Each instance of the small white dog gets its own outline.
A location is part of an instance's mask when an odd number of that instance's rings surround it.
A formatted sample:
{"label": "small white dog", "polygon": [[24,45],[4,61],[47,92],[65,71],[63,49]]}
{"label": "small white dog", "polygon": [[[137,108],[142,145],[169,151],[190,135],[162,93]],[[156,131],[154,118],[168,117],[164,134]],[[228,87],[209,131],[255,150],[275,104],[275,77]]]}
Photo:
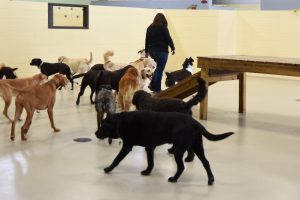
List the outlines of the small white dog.
{"label": "small white dog", "polygon": [[85,73],[90,70],[90,65],[93,59],[92,54],[92,52],[90,52],[90,58],[89,60],[85,58],[68,58],[64,56],[60,56],[58,59],[59,64],[60,63],[63,63],[68,65],[72,71],[72,73],[76,73],[81,74]]}

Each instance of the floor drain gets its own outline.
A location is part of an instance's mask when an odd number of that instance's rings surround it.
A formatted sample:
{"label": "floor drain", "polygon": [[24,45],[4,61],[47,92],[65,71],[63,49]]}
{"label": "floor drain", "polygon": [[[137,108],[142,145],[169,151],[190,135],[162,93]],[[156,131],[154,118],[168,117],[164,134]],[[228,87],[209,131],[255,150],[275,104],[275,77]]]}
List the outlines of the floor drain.
{"label": "floor drain", "polygon": [[300,99],[295,100],[298,101],[300,101]]}
{"label": "floor drain", "polygon": [[75,139],[74,140],[74,141],[79,142],[89,142],[93,140],[89,138],[77,138]]}

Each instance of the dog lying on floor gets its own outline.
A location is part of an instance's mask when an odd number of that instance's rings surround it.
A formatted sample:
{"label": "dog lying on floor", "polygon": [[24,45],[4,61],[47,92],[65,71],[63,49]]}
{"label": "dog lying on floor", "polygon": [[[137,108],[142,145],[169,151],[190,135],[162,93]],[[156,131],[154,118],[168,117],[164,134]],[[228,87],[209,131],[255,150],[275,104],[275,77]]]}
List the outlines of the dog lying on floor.
{"label": "dog lying on floor", "polygon": [[16,76],[15,71],[19,68],[13,68],[6,66],[4,65],[6,64],[0,64],[0,79],[3,79],[4,76],[6,79],[15,79],[17,78],[17,74]]}
{"label": "dog lying on floor", "polygon": [[13,79],[6,79],[0,80],[0,95],[3,99],[5,103],[3,114],[9,121],[13,121],[12,120],[8,115],[8,109],[11,103],[12,97],[17,95],[18,93],[19,92],[13,89],[15,88],[21,90],[26,87],[31,86],[38,85],[44,82],[47,78],[47,76],[43,74],[38,74],[29,78]]}
{"label": "dog lying on floor", "polygon": [[193,64],[194,60],[190,57],[191,58],[186,58],[183,64],[182,63],[183,69],[178,70],[171,72],[165,72],[166,76],[166,80],[165,83],[166,87],[170,87],[174,85],[178,82],[185,79],[186,78],[192,75],[193,71]]}
{"label": "dog lying on floor", "polygon": [[229,132],[217,135],[214,135],[209,132],[197,121],[190,116],[185,114],[173,112],[172,113],[164,112],[140,111],[135,111],[133,112],[125,112],[111,115],[104,120],[101,127],[96,133],[97,138],[102,139],[109,137],[114,139],[121,138],[123,142],[122,148],[110,166],[107,167],[103,170],[107,173],[111,172],[126,156],[131,151],[134,146],[140,146],[145,147],[147,154],[148,167],[140,173],[143,175],[150,175],[151,172],[154,166],[154,151],[156,147],[168,143],[172,143],[174,147],[174,155],[177,166],[177,171],[174,176],[168,179],[169,182],[176,182],[184,170],[184,164],[182,158],[184,153],[190,145],[198,157],[201,161],[208,175],[208,185],[212,185],[214,182],[214,177],[208,161],[205,156],[203,145],[202,136],[203,136],[212,141],[216,141],[224,139],[233,134],[233,132]]}
{"label": "dog lying on floor", "polygon": [[55,102],[56,94],[56,90],[58,87],[62,87],[67,86],[68,80],[63,74],[57,74],[47,82],[41,85],[31,86],[25,88],[21,90],[18,90],[19,93],[16,98],[15,104],[16,104],[14,120],[12,122],[11,134],[10,138],[13,142],[15,138],[15,126],[16,122],[20,117],[23,110],[25,108],[27,114],[26,119],[21,129],[21,138],[23,141],[28,140],[26,136],[28,132],[30,126],[32,122],[33,115],[35,110],[42,110],[47,109],[48,114],[52,129],[56,132],[61,131],[54,125],[53,114],[53,109]]}
{"label": "dog lying on floor", "polygon": [[69,66],[63,63],[51,63],[41,62],[43,61],[39,58],[33,58],[30,64],[32,66],[36,66],[42,71],[40,72],[46,75],[46,76],[50,76],[55,74],[58,73],[65,75],[71,83],[71,90],[73,90],[73,85],[74,87],[73,80],[71,77],[71,71]]}
{"label": "dog lying on floor", "polygon": [[93,59],[92,54],[92,52],[90,52],[90,58],[89,60],[85,58],[68,58],[64,56],[60,56],[58,59],[58,62],[61,63],[67,64],[70,68],[73,74],[77,73],[80,74],[85,73],[90,70],[89,64],[90,65]]}
{"label": "dog lying on floor", "polygon": [[127,69],[125,74],[122,77],[119,82],[118,102],[119,103],[122,110],[123,111],[129,111],[130,107],[132,103],[132,98],[135,92],[140,88],[139,85],[139,74],[137,69],[133,67],[128,69]]}
{"label": "dog lying on floor", "polygon": [[[95,101],[95,109],[97,113],[97,125],[98,129],[97,129],[98,131],[104,119],[105,114],[106,116],[106,117],[116,112],[116,103],[115,96],[112,90],[110,85],[101,85],[101,88],[99,92],[97,93]],[[113,143],[112,142],[112,140],[110,137],[109,139],[109,144]]]}
{"label": "dog lying on floor", "polygon": [[[200,78],[198,78],[198,91],[196,95],[191,99],[189,101],[185,102],[182,100],[177,98],[163,97],[154,97],[150,95],[150,94],[143,90],[140,90],[135,93],[132,100],[133,105],[135,105],[138,110],[146,110],[162,112],[178,112],[192,116],[192,112],[191,108],[196,105],[203,100],[207,93],[207,90],[205,86],[206,84],[204,80]],[[185,159],[186,162],[190,162],[193,161],[194,155],[194,153],[191,148],[189,148],[187,157]],[[169,153],[173,153],[173,148],[169,148]]]}

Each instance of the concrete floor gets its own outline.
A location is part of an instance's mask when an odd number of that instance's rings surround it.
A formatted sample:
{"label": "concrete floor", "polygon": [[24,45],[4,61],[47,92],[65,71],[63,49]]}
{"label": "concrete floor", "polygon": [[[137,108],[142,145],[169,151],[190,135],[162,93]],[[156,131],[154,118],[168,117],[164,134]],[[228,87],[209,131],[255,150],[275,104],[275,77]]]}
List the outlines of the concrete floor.
{"label": "concrete floor", "polygon": [[[9,139],[11,125],[1,114],[0,119],[0,200],[7,200],[77,200],[88,199],[107,200],[130,199],[144,200],[163,199],[188,199],[257,200],[280,200],[284,199],[295,200],[300,199],[300,87],[299,80],[291,80],[248,76],[247,85],[247,114],[237,114],[238,92],[238,81],[231,81],[218,83],[210,87],[209,94],[209,109],[207,121],[201,121],[208,130],[215,133],[233,131],[237,133],[223,141],[213,142],[204,139],[204,143],[207,157],[210,162],[216,180],[214,186],[208,186],[206,173],[199,160],[186,164],[186,169],[176,184],[168,183],[167,178],[175,173],[175,163],[171,155],[166,152],[169,145],[164,145],[158,148],[155,153],[155,167],[151,176],[147,177],[140,176],[140,171],[146,167],[146,160],[143,148],[136,147],[111,174],[105,174],[102,169],[111,163],[121,147],[117,140],[110,147],[106,141],[98,141],[93,134],[96,129],[96,114],[93,106],[89,104],[88,89],[79,107],[75,105],[78,87],[73,91],[67,90],[57,91],[57,100],[54,111],[55,120],[57,127],[62,129],[60,133],[52,133],[46,111],[36,114],[29,132],[28,141],[24,142],[20,141],[20,127],[23,122],[18,123],[16,141],[12,143]],[[93,141],[84,143],[73,142],[73,138],[88,137]],[[194,117],[198,119],[199,105],[194,110]],[[14,111],[13,105],[10,110],[11,117]],[[0,108],[4,108],[1,101]]]}

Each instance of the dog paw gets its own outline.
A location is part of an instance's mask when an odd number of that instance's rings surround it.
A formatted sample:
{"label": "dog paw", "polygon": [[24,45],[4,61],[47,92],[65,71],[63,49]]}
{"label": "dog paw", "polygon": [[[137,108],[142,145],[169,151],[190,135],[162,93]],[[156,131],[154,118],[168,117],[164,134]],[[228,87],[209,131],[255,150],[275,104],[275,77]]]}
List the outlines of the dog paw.
{"label": "dog paw", "polygon": [[194,159],[194,157],[189,156],[185,158],[185,162],[192,162]]}
{"label": "dog paw", "polygon": [[56,128],[54,128],[54,132],[60,132],[60,129]]}
{"label": "dog paw", "polygon": [[177,182],[177,179],[174,177],[170,177],[168,180],[168,181],[173,183]]}
{"label": "dog paw", "polygon": [[110,144],[112,144],[112,139],[110,137],[108,140],[109,145]]}
{"label": "dog paw", "polygon": [[213,185],[214,181],[214,177],[209,177],[208,181],[208,185],[211,185],[209,186]]}
{"label": "dog paw", "polygon": [[151,171],[152,170],[146,170],[148,169],[141,171],[141,175],[146,176],[150,175]]}
{"label": "dog paw", "polygon": [[14,141],[15,137],[10,137],[10,140],[13,141]]}
{"label": "dog paw", "polygon": [[168,149],[168,151],[170,154],[174,154],[174,148],[172,147]]}
{"label": "dog paw", "polygon": [[112,170],[112,168],[110,167],[106,167],[105,169],[104,167],[104,172],[107,173],[111,172]]}

